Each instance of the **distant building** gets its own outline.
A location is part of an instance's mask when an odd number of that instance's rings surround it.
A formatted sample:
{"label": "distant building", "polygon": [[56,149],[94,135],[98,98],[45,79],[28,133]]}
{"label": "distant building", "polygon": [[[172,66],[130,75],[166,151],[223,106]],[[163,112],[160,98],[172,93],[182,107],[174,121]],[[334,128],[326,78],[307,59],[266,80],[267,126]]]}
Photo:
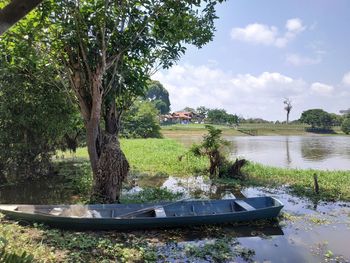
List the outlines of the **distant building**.
{"label": "distant building", "polygon": [[350,108],[346,110],[340,110],[340,113],[343,114],[350,114]]}
{"label": "distant building", "polygon": [[172,114],[173,118],[173,122],[176,123],[187,124],[191,122],[192,116],[190,112],[175,112],[173,113]]}
{"label": "distant building", "polygon": [[178,123],[182,124],[197,123],[201,123],[203,120],[203,118],[198,114],[194,112],[183,111],[179,111],[169,114],[160,116],[160,122],[163,123]]}

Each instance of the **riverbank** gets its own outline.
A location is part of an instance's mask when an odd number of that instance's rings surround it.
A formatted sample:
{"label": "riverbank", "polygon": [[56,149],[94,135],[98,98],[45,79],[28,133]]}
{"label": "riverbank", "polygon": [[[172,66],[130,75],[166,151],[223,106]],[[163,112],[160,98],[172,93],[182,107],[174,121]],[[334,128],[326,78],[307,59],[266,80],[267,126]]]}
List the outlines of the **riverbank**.
{"label": "riverbank", "polygon": [[[255,124],[244,123],[236,127],[232,127],[221,125],[212,125],[215,127],[222,130],[224,136],[243,136],[250,135],[254,136],[293,135],[325,135],[323,134],[317,134],[308,132],[304,129],[310,127],[302,124],[288,124],[290,125],[282,124],[271,124],[267,123]],[[169,138],[188,136],[201,136],[206,133],[205,124],[177,124],[171,125],[161,126],[161,132],[164,137],[171,137]],[[330,135],[345,135],[338,126],[333,128],[335,133]]]}

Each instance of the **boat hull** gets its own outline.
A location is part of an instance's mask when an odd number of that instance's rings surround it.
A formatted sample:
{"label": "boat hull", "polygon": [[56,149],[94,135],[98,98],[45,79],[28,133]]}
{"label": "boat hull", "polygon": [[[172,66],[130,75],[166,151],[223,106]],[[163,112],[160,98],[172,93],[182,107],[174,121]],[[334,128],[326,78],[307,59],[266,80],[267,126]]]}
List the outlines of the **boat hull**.
{"label": "boat hull", "polygon": [[[139,229],[162,228],[168,228],[209,224],[219,224],[275,218],[280,212],[283,206],[279,201],[273,198],[273,206],[260,208],[249,211],[236,211],[232,212],[207,214],[171,216],[163,217],[138,217],[124,218],[116,217],[88,218],[72,217],[58,216],[43,214],[24,212],[7,209],[6,205],[0,205],[0,212],[4,214],[9,218],[16,220],[23,223],[41,223],[52,227],[64,229],[89,230],[130,230]],[[114,205],[97,205],[87,206],[91,209],[97,209],[102,206],[105,209],[125,209],[125,205]],[[190,207],[197,209],[195,201],[191,201]],[[154,206],[154,204],[142,205],[143,209]],[[173,205],[171,203],[156,204],[161,205],[165,207]],[[50,206],[35,206],[37,209]],[[133,207],[130,204],[127,208],[132,211]],[[140,206],[135,205],[134,209],[139,209]],[[204,208],[204,201],[199,201]],[[214,202],[220,203],[220,199]],[[184,203],[182,207],[188,204]],[[211,203],[214,201],[206,201]],[[20,207],[24,207],[22,204]]]}

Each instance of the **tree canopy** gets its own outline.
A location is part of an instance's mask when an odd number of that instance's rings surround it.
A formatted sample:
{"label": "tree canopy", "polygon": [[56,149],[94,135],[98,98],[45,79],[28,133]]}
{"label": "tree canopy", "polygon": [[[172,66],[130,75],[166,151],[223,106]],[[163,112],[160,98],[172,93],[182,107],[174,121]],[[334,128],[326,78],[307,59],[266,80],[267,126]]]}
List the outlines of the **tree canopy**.
{"label": "tree canopy", "polygon": [[341,125],[341,129],[345,134],[349,134],[350,132],[350,114],[346,115]]}
{"label": "tree canopy", "polygon": [[161,114],[164,114],[169,113],[170,109],[170,105],[169,94],[168,92],[160,82],[153,80],[149,82],[146,93],[145,98],[149,100],[154,103],[155,106]]}
{"label": "tree canopy", "polygon": [[155,107],[153,103],[149,101],[140,100],[135,102],[122,116],[121,129],[121,136],[128,138],[161,138],[160,128],[158,116],[159,112]]}
{"label": "tree canopy", "polygon": [[70,91],[63,89],[60,81],[57,77],[54,64],[51,64],[47,57],[42,55],[40,51],[42,43],[35,43],[35,36],[30,33],[37,21],[34,14],[31,15],[12,28],[10,34],[5,34],[0,42],[0,130],[0,143],[2,150],[0,154],[0,173],[9,180],[17,179],[18,180],[46,174],[50,166],[51,157],[54,152],[62,143],[64,135],[69,133],[70,125],[77,116],[77,109],[72,101],[73,97]]}
{"label": "tree canopy", "polygon": [[303,123],[309,124],[313,128],[319,128],[328,130],[329,129],[333,126],[333,119],[331,115],[327,112],[321,109],[309,109],[311,110],[304,111],[301,116],[300,121]]}
{"label": "tree canopy", "polygon": [[238,124],[239,119],[237,115],[227,113],[226,110],[222,109],[209,109],[207,112],[207,122],[215,124],[227,124],[231,125]]}

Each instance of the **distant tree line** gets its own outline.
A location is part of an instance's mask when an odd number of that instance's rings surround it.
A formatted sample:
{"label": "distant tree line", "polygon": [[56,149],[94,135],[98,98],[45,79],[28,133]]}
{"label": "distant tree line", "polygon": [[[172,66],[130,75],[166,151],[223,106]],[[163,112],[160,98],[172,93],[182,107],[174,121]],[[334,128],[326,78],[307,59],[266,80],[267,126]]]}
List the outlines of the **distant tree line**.
{"label": "distant tree line", "polygon": [[[201,106],[194,110],[193,108],[193,112],[197,113],[200,117],[205,123],[215,124],[228,125],[238,125],[240,119],[236,114],[232,114],[228,113],[225,109],[213,108],[215,109],[206,108],[205,106]],[[192,110],[192,109],[188,107],[184,109],[188,109]]]}
{"label": "distant tree line", "polygon": [[312,126],[307,130],[317,132],[333,132],[333,126],[341,126],[342,131],[348,135],[350,131],[350,114],[340,115],[333,113],[329,113],[321,109],[310,109],[303,112],[300,117],[299,122],[307,124]]}

